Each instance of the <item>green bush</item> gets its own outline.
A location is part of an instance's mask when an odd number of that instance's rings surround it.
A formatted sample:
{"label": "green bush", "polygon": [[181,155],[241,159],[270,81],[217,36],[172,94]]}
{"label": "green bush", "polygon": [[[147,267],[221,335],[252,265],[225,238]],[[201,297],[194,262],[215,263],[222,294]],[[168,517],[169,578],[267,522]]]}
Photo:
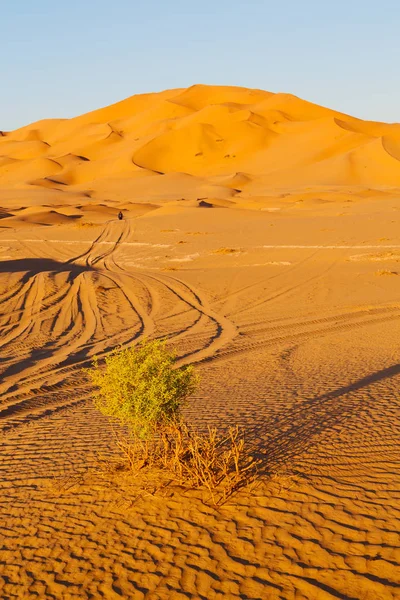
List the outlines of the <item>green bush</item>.
{"label": "green bush", "polygon": [[101,413],[126,425],[132,433],[142,438],[147,438],[164,425],[175,423],[180,419],[180,411],[189,395],[195,391],[199,379],[191,365],[174,369],[175,354],[168,350],[164,341],[142,341],[137,346],[125,349],[117,348],[105,358],[105,368],[101,368],[95,356],[92,368],[87,370],[89,376],[96,389],[94,396],[94,403]]}

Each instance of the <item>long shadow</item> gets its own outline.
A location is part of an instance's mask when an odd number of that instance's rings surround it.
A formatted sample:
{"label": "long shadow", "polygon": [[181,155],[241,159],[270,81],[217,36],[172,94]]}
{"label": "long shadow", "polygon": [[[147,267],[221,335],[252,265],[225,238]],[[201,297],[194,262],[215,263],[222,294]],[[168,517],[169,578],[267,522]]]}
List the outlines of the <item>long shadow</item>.
{"label": "long shadow", "polygon": [[[391,366],[372,373],[349,384],[326,394],[321,395],[311,399],[275,418],[270,420],[266,417],[247,430],[247,435],[250,443],[258,457],[263,472],[269,473],[283,466],[292,465],[295,458],[317,444],[330,430],[341,426],[345,428],[348,420],[358,413],[373,407],[376,402],[374,397],[366,398],[349,397],[348,394],[367,388],[376,383],[400,375],[400,363]],[[400,438],[400,427],[394,423],[390,423],[392,427]]]}
{"label": "long shadow", "polygon": [[59,262],[55,260],[46,258],[27,258],[25,259],[19,259],[0,261],[0,273],[15,273],[19,272],[24,273],[29,272],[27,277],[43,272],[70,272],[74,277],[85,271],[93,271],[93,268],[86,266],[82,266],[71,263],[67,263]]}

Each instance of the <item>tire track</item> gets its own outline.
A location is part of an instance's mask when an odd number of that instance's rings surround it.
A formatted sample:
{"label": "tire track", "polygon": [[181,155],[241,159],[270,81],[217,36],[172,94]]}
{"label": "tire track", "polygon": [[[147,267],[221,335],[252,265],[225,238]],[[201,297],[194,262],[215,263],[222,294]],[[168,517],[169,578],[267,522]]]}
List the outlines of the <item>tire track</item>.
{"label": "tire track", "polygon": [[[195,348],[180,356],[180,364],[210,356],[230,342],[237,333],[234,325],[211,309],[205,298],[189,285],[172,277],[142,273],[130,273],[116,259],[120,246],[133,235],[130,221],[118,222],[109,221],[87,250],[63,263],[59,263],[61,272],[47,271],[31,274],[22,273],[23,284],[15,284],[15,294],[5,293],[0,298],[7,321],[2,323],[0,343],[3,348],[0,418],[6,428],[28,422],[30,417],[37,419],[87,397],[89,392],[86,380],[79,373],[83,367],[89,365],[94,354],[102,358],[117,345],[128,346],[144,337],[157,336],[156,318],[165,302],[183,306],[188,312],[182,325],[172,322],[167,335],[169,342],[176,343],[192,338],[195,342]],[[107,307],[111,297],[119,308],[109,315]],[[39,259],[38,253],[30,249],[26,242],[26,250]],[[44,344],[35,341],[40,336],[45,340]],[[203,335],[208,328],[211,333]]]}
{"label": "tire track", "polygon": [[[369,319],[361,317],[360,321],[354,321],[347,322],[345,318],[343,320],[330,325],[331,318],[321,319],[315,319],[315,324],[321,324],[327,322],[329,326],[304,331],[296,333],[284,333],[285,329],[277,328],[266,328],[258,333],[274,332],[278,332],[282,331],[282,335],[272,336],[262,340],[249,343],[244,343],[239,346],[229,348],[217,354],[208,360],[215,361],[229,359],[236,355],[248,353],[259,349],[282,344],[289,344],[308,341],[310,339],[314,339],[319,336],[329,335],[335,333],[346,332],[361,328],[394,321],[400,319],[400,307],[398,310],[389,308],[386,313],[382,309],[382,315],[378,315]],[[302,323],[297,326],[302,327]]]}

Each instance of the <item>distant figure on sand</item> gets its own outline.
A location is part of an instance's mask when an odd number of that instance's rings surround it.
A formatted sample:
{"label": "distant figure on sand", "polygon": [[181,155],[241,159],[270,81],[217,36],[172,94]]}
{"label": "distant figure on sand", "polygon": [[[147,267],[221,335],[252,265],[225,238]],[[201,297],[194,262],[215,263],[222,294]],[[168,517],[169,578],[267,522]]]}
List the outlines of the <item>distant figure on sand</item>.
{"label": "distant figure on sand", "polygon": [[123,219],[123,215],[121,210],[118,215],[118,219],[121,220]]}

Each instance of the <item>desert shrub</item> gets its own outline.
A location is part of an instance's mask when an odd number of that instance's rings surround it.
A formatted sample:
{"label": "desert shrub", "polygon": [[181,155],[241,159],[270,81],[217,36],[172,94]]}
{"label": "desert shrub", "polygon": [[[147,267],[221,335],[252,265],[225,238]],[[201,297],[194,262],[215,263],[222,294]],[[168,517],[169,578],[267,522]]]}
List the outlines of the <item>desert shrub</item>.
{"label": "desert shrub", "polygon": [[189,395],[195,391],[199,380],[192,365],[174,368],[175,354],[167,349],[165,341],[155,340],[141,342],[137,346],[124,349],[118,348],[111,352],[105,359],[105,365],[102,369],[95,357],[92,369],[88,369],[89,378],[96,388],[94,395],[94,403],[101,413],[127,426],[131,433],[142,438],[147,438],[154,434],[159,428],[179,420],[182,409]]}
{"label": "desert shrub", "polygon": [[[174,484],[191,489],[207,491],[209,500],[215,505],[221,505],[242,487],[256,480],[258,473],[258,463],[246,447],[243,433],[236,427],[231,427],[225,433],[209,427],[206,431],[199,431],[184,422],[181,411],[190,394],[194,392],[198,384],[198,378],[192,366],[175,367],[175,355],[167,349],[164,341],[144,341],[134,347],[125,349],[118,348],[106,356],[104,369],[95,357],[93,365],[87,372],[95,388],[94,397],[95,406],[110,419],[126,425],[128,433],[113,431],[122,460],[115,463],[116,471],[124,470],[129,472],[140,489],[147,493],[148,486],[152,484],[154,493]],[[106,474],[112,473],[112,461],[105,460]]]}

